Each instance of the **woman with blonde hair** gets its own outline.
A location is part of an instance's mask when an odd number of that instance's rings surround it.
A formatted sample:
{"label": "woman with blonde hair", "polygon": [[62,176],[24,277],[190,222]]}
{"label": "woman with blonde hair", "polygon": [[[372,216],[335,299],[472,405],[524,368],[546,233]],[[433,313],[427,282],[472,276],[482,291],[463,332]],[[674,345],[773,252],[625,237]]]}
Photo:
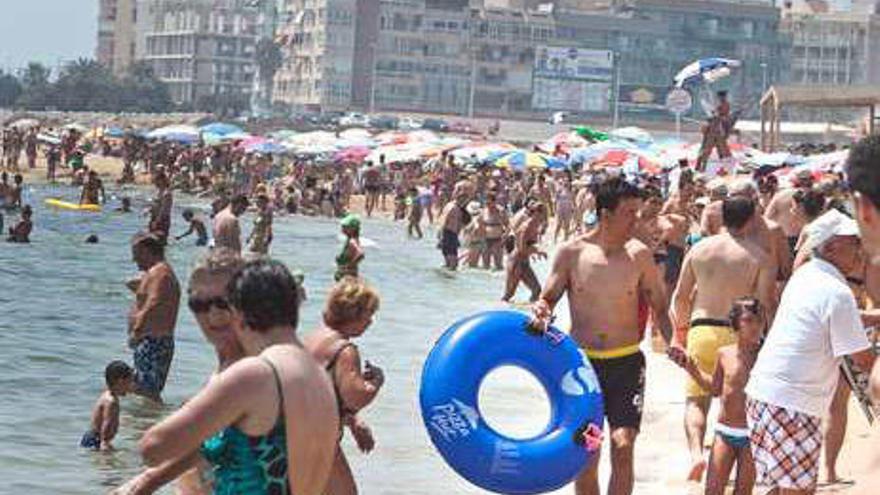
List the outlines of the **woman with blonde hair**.
{"label": "woman with blonde hair", "polygon": [[[357,413],[373,401],[384,383],[384,375],[381,369],[367,361],[362,369],[360,354],[352,339],[360,337],[372,323],[374,314],[378,311],[380,302],[378,293],[363,281],[352,277],[345,277],[334,286],[329,293],[323,314],[323,326],[303,340],[305,348],[329,374],[336,392],[341,424],[348,426],[362,452],[370,452],[374,445],[372,434],[366,424],[357,417]],[[330,478],[324,491],[324,495],[353,495],[357,493],[357,487],[347,460],[340,446],[337,451]],[[340,431],[340,441],[344,432]]]}

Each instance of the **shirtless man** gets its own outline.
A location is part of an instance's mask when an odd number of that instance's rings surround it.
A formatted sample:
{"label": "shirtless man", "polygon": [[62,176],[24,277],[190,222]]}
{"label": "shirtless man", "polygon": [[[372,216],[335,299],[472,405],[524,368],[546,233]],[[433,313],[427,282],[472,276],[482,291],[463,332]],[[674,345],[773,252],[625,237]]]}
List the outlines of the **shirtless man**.
{"label": "shirtless man", "polygon": [[7,203],[9,208],[22,208],[23,179],[22,174],[16,173],[13,179],[13,185],[9,189]]}
{"label": "shirtless man", "polygon": [[198,246],[206,246],[208,243],[208,238],[207,229],[204,223],[200,218],[196,218],[195,212],[190,209],[186,209],[182,214],[183,218],[189,225],[188,230],[182,234],[175,237],[175,240],[178,241],[194,233],[196,234],[197,238],[195,245]]}
{"label": "shirtless man", "polygon": [[794,196],[798,189],[807,189],[811,188],[813,184],[813,180],[811,171],[805,169],[797,172],[795,176],[794,187],[777,191],[763,215],[781,227],[788,241],[790,252],[793,256],[794,251],[800,232],[804,226],[803,224],[794,213]]}
{"label": "shirtless man", "polygon": [[438,221],[440,226],[438,246],[444,257],[446,268],[453,271],[457,269],[459,255],[458,250],[460,246],[459,232],[470,222],[470,215],[465,209],[471,197],[467,182],[459,182],[454,188],[451,201],[445,205],[441,211]]}
{"label": "shirtless man", "polygon": [[[657,323],[665,340],[671,342],[672,328],[667,312],[667,300],[663,284],[649,249],[641,242],[631,238],[641,202],[641,190],[620,178],[614,176],[598,186],[595,192],[599,219],[597,228],[561,246],[557,253],[544,290],[533,309],[537,321],[548,322],[555,305],[564,294],[568,294],[572,325],[571,337],[586,351],[597,374],[603,392],[610,431],[612,471],[607,494],[612,495],[632,494],[634,480],[633,449],[641,421],[645,375],[645,357],[639,349],[642,334],[638,324],[638,307],[640,295],[648,300],[658,319]],[[576,495],[599,495],[598,455],[575,482]]]}
{"label": "shirtless man", "polygon": [[709,203],[703,210],[700,220],[700,231],[702,236],[705,237],[716,235],[720,233],[723,227],[722,212],[722,204],[728,193],[727,186],[723,183],[719,181],[709,185]]}
{"label": "shirtless man", "polygon": [[129,314],[128,325],[129,346],[134,350],[135,380],[135,393],[159,401],[170,367],[174,351],[174,335],[181,293],[179,283],[171,267],[165,260],[162,240],[152,233],[138,233],[132,240],[132,256],[139,269],[144,272],[136,289],[136,298]]}
{"label": "shirtless man", "polygon": [[228,206],[215,215],[213,222],[213,229],[214,247],[219,248],[224,247],[232,250],[236,253],[240,255],[241,251],[241,232],[238,217],[245,212],[249,204],[248,199],[243,195],[238,195],[232,200]]}
{"label": "shirtless man", "polygon": [[83,186],[80,200],[80,204],[99,205],[103,203],[105,199],[105,192],[103,184],[96,171],[93,170],[89,172],[88,177]]}
{"label": "shirtless man", "polygon": [[154,234],[163,244],[167,243],[167,239],[170,233],[171,219],[171,214],[173,203],[173,198],[168,177],[163,171],[159,171],[154,175],[153,183],[157,189],[157,193],[152,203],[150,211],[150,218],[148,226],[148,231]]}
{"label": "shirtless man", "polygon": [[363,173],[364,190],[366,197],[365,209],[368,217],[370,217],[378,202],[381,189],[381,174],[380,169],[369,162]]}
{"label": "shirtless man", "polygon": [[[736,197],[725,199],[722,204],[723,223],[727,231],[704,239],[693,247],[685,258],[683,269],[673,296],[673,304],[670,316],[678,329],[691,328],[686,331],[687,352],[704,372],[713,374],[717,360],[719,347],[736,343],[736,337],[728,320],[728,312],[737,298],[756,297],[768,311],[768,321],[772,321],[775,304],[775,267],[768,254],[756,244],[749,240],[748,235],[756,219],[756,204],[751,199]],[[706,419],[712,395],[691,378],[686,387],[685,427],[692,463],[688,478],[692,481],[700,481],[706,466],[702,449],[706,426]]]}
{"label": "shirtless man", "polygon": [[673,213],[687,217],[690,211],[690,207],[694,200],[695,196],[694,175],[692,170],[688,168],[682,170],[678,178],[677,188],[669,197],[660,211],[661,215]]}
{"label": "shirtless man", "polygon": [[[663,205],[660,191],[655,188],[648,188],[643,206],[640,212],[635,237],[647,245],[654,254],[654,258],[667,286],[667,294],[671,294],[677,281],[681,268],[685,251],[685,242],[689,227],[688,217],[677,213],[679,207],[667,208]],[[668,210],[666,214],[662,213],[663,209]]]}
{"label": "shirtless man", "polygon": [[506,274],[505,291],[501,301],[509,302],[514,296],[521,280],[531,291],[530,301],[537,301],[541,292],[541,286],[530,264],[531,257],[547,258],[547,254],[537,247],[546,213],[544,203],[536,198],[529,198],[526,202],[525,209],[518,213],[511,225],[511,234],[513,241],[513,247],[509,250]]}
{"label": "shirtless man", "polygon": [[[29,236],[33,228],[32,217],[32,209],[30,205],[26,205],[22,208],[21,215],[21,219],[14,227],[10,227],[7,241],[15,243],[30,243]],[[2,225],[0,225],[0,229],[2,229]]]}
{"label": "shirtless man", "polygon": [[786,235],[781,226],[763,216],[763,211],[760,206],[759,193],[756,184],[748,179],[742,179],[731,184],[729,197],[745,197],[756,204],[756,215],[751,230],[746,234],[750,240],[761,247],[770,257],[775,266],[778,281],[784,283],[791,275],[793,260],[793,254],[786,240]]}
{"label": "shirtless man", "polygon": [[272,225],[273,221],[273,214],[270,206],[269,197],[265,194],[260,194],[257,198],[257,210],[252,231],[248,239],[249,249],[251,253],[267,255],[272,241],[273,235]]}

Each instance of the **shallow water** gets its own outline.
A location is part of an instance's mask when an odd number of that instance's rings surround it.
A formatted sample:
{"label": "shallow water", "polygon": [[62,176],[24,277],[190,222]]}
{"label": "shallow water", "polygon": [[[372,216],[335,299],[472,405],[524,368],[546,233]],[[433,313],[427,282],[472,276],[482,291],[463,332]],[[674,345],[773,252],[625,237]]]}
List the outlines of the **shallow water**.
{"label": "shallow water", "polygon": [[[203,339],[190,313],[182,306],[176,334],[176,353],[164,396],[169,405],[162,409],[135,398],[123,398],[121,428],[112,454],[94,454],[78,448],[79,438],[88,426],[91,408],[102,387],[104,366],[112,359],[132,360],[126,345],[126,314],[133,297],[122,283],[137,271],[129,256],[128,238],[147,222],[138,214],[66,212],[45,207],[42,200],[48,196],[76,197],[76,190],[47,186],[28,189],[25,200],[35,206],[35,226],[32,245],[0,244],[0,338],[0,446],[0,493],[34,493],[95,494],[117,485],[138,472],[141,465],[134,446],[143,431],[199,389],[214,365],[214,354]],[[363,357],[384,368],[387,381],[377,401],[362,414],[373,429],[378,448],[369,456],[358,454],[348,436],[344,443],[363,494],[421,494],[482,493],[448,468],[431,445],[419,415],[418,392],[422,364],[435,340],[450,323],[471,313],[499,306],[503,276],[477,271],[448,275],[439,270],[440,258],[432,240],[408,241],[400,224],[366,220],[363,234],[378,244],[368,249],[362,274],[382,292],[382,306],[374,325],[359,342]],[[667,392],[650,393],[643,431],[649,430],[653,441],[641,442],[637,455],[637,493],[659,493],[656,488],[683,471],[686,459],[680,425],[680,376],[653,357],[648,380],[663,382]],[[309,299],[304,305],[301,334],[316,326],[325,293],[332,281],[333,259],[339,247],[336,224],[333,220],[276,216],[272,255],[305,272]],[[541,395],[512,380],[500,380],[505,383],[486,400],[515,428],[533,429],[547,408],[531,406]],[[167,256],[183,284],[201,249],[194,247],[192,237],[170,247]],[[178,233],[186,229],[178,215],[183,206],[199,204],[193,199],[177,198],[172,230]],[[136,208],[144,207],[145,192],[129,189]],[[92,232],[100,236],[100,245],[85,245],[83,239]],[[243,218],[243,230],[249,233],[252,216]],[[538,265],[539,277],[546,273],[546,263]]]}

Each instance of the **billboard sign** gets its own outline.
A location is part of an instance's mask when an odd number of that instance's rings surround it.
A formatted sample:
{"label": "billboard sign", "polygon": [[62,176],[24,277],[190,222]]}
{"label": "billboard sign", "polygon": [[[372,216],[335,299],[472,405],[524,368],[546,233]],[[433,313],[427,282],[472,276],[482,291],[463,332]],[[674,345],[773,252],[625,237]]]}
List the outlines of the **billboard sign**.
{"label": "billboard sign", "polygon": [[539,46],[536,50],[532,77],[532,107],[538,109],[577,111],[605,113],[610,112],[610,101],[612,97],[612,83],[614,75],[614,53],[607,50],[596,50],[568,47]]}

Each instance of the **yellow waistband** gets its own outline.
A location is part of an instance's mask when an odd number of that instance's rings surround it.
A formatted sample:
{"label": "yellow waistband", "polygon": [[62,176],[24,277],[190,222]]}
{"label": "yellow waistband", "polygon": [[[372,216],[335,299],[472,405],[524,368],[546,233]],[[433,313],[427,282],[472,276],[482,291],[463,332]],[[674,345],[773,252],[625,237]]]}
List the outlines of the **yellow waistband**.
{"label": "yellow waistband", "polygon": [[611,359],[625,357],[638,353],[640,349],[640,344],[636,343],[628,346],[602,350],[596,350],[586,349],[585,352],[588,357],[594,359]]}

